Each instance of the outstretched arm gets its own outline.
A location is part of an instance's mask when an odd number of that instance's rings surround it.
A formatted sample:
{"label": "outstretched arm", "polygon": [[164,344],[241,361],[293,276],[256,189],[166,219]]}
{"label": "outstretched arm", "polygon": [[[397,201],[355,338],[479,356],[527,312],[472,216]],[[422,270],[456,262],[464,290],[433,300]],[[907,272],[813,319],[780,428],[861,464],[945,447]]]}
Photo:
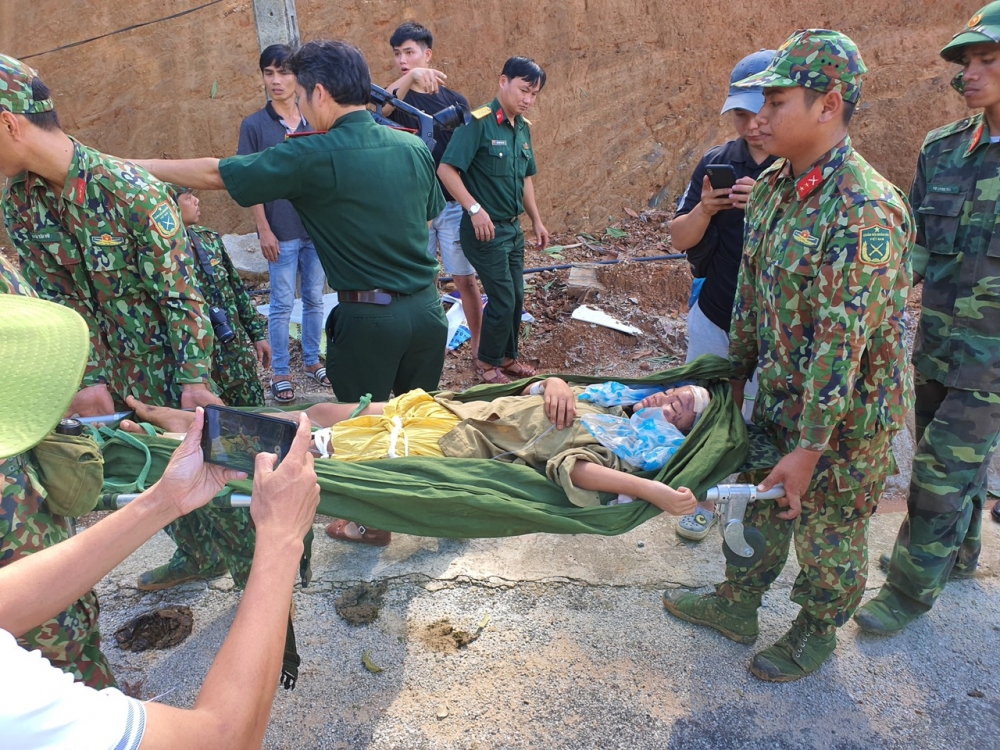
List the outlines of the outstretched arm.
{"label": "outstretched arm", "polygon": [[219,170],[219,159],[208,157],[203,158],[170,160],[164,159],[136,160],[128,160],[146,170],[159,180],[194,189],[224,190],[225,186]]}
{"label": "outstretched arm", "polygon": [[681,487],[676,490],[663,483],[645,478],[587,461],[578,460],[571,471],[570,479],[574,486],[584,490],[622,494],[642,499],[673,515],[686,515],[694,512],[696,505],[696,498],[689,488]]}

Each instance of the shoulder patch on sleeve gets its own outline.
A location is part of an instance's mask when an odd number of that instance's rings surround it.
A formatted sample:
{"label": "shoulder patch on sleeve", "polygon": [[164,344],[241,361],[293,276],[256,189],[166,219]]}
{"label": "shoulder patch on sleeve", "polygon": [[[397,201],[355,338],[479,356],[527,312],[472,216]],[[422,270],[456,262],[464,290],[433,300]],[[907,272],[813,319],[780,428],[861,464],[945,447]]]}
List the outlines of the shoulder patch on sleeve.
{"label": "shoulder patch on sleeve", "polygon": [[158,203],[149,216],[151,222],[154,228],[162,237],[167,238],[173,237],[177,232],[180,226],[180,221],[173,204],[169,201],[165,200]]}
{"label": "shoulder patch on sleeve", "polygon": [[977,118],[972,117],[968,117],[933,130],[929,132],[925,138],[924,145],[943,139],[949,136],[966,130],[976,124]]}
{"label": "shoulder patch on sleeve", "polygon": [[471,115],[474,119],[481,119],[492,113],[492,111],[489,105],[485,105],[477,109],[472,112]]}
{"label": "shoulder patch on sleeve", "polygon": [[882,266],[888,263],[890,256],[890,249],[891,233],[889,229],[880,225],[869,225],[859,229],[858,243],[859,251],[859,259],[866,264],[876,266]]}

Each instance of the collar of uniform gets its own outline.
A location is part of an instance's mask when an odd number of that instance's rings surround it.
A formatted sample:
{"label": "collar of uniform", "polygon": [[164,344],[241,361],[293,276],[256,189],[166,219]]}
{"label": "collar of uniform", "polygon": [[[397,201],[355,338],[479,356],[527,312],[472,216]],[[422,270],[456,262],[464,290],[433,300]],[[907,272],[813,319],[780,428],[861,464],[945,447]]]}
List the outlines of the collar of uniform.
{"label": "collar of uniform", "polygon": [[[800,200],[804,200],[841,167],[852,149],[850,137],[846,136],[844,140],[824,155],[805,173],[795,180],[795,190]],[[780,171],[782,177],[791,178],[791,162],[786,160]]]}
{"label": "collar of uniform", "polygon": [[361,122],[366,120],[374,124],[373,120],[370,113],[367,109],[363,109],[349,112],[339,117],[330,128],[331,131],[340,126],[355,122]]}
{"label": "collar of uniform", "polygon": [[[59,195],[60,199],[83,206],[86,199],[86,188],[90,175],[81,145],[73,136],[68,136],[74,147],[73,156],[63,188]],[[39,187],[43,190],[49,190],[49,184],[40,176],[31,172],[26,172],[14,180],[24,179],[26,191],[30,192]]]}
{"label": "collar of uniform", "polygon": [[[494,119],[498,126],[506,122],[510,122],[497,97],[495,98],[490,106]],[[516,115],[512,124],[515,129],[523,124],[524,120],[523,116]]]}
{"label": "collar of uniform", "polygon": [[990,143],[990,136],[987,123],[983,113],[978,113],[973,119],[978,119],[978,123],[974,126],[972,139],[964,155],[965,157],[969,157],[978,147]]}

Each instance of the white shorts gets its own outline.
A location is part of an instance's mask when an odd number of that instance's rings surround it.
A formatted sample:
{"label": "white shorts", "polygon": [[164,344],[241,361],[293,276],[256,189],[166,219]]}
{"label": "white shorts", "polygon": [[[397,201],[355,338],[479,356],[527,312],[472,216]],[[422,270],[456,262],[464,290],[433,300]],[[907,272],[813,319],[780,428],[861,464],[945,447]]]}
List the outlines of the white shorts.
{"label": "white shorts", "polygon": [[446,273],[452,276],[464,276],[473,275],[477,273],[462,251],[459,236],[460,223],[464,209],[457,201],[448,201],[445,208],[432,222],[429,229],[429,236],[428,253],[431,258],[436,258],[439,250],[442,265]]}
{"label": "white shorts", "polygon": [[[729,347],[729,333],[720,328],[705,316],[697,301],[688,314],[688,348],[685,364],[704,354],[713,354],[728,359]],[[743,415],[745,420],[749,421],[752,412],[754,400],[758,389],[756,374],[745,386]]]}

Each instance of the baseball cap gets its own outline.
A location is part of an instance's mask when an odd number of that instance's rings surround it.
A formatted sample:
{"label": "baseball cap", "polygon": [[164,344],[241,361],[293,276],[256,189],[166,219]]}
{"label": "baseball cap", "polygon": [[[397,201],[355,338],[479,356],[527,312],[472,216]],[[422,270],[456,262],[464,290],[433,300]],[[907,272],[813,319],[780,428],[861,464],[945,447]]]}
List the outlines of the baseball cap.
{"label": "baseball cap", "polygon": [[724,114],[733,109],[743,109],[757,114],[763,106],[764,102],[763,89],[759,86],[748,88],[738,88],[734,84],[766,69],[775,55],[775,50],[762,49],[745,57],[736,64],[731,73],[728,95],[720,114]]}
{"label": "baseball cap", "polygon": [[38,444],[59,422],[79,388],[89,355],[90,345],[88,327],[82,317],[70,308],[40,299],[16,295],[0,294],[0,359],[3,363],[3,377],[0,381],[0,459],[18,455]]}
{"label": "baseball cap", "polygon": [[38,101],[34,100],[32,92],[32,82],[37,76],[36,71],[17,59],[0,54],[0,107],[15,114],[34,114],[54,110],[54,104],[51,98]]}
{"label": "baseball cap", "polygon": [[845,101],[856,105],[861,95],[861,76],[868,70],[855,43],[848,37],[840,32],[823,29],[801,29],[794,32],[778,49],[773,59],[765,70],[733,84],[736,88],[802,87],[825,93],[838,90]]}
{"label": "baseball cap", "polygon": [[951,42],[944,47],[940,53],[941,57],[951,62],[960,62],[963,48],[972,44],[987,43],[1000,43],[1000,0],[989,4],[982,8],[970,18],[965,28],[954,36]]}

